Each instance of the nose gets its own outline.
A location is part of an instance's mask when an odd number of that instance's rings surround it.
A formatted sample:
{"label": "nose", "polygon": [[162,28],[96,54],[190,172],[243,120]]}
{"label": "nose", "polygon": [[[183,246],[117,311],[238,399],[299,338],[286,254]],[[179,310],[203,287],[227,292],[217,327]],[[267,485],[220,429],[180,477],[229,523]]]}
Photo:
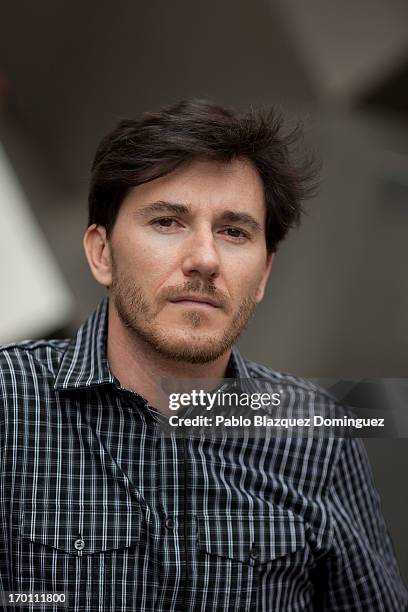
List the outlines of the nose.
{"label": "nose", "polygon": [[208,281],[209,280],[213,281],[219,275],[220,269],[219,257],[211,229],[203,229],[198,232],[194,232],[185,246],[185,254],[183,260],[182,269],[185,276],[199,276]]}

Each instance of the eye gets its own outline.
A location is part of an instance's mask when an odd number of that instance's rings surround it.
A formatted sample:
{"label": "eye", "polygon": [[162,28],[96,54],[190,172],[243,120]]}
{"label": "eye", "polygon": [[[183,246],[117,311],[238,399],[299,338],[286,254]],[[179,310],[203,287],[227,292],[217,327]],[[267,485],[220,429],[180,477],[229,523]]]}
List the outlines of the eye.
{"label": "eye", "polygon": [[231,238],[236,241],[242,241],[248,239],[250,237],[248,233],[238,228],[234,227],[227,227],[222,230],[222,232],[230,238]]}
{"label": "eye", "polygon": [[163,218],[158,218],[151,221],[150,224],[162,231],[164,230],[164,231],[168,229],[174,229],[177,225],[180,226],[180,224],[177,219],[176,219],[172,217],[161,217]]}

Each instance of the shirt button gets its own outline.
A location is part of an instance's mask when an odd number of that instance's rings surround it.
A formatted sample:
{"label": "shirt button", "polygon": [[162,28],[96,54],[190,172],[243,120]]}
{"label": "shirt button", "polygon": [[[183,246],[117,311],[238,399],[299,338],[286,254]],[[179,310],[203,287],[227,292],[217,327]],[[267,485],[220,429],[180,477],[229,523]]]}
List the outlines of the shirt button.
{"label": "shirt button", "polygon": [[251,558],[255,560],[258,559],[259,555],[259,553],[258,549],[254,546],[250,549],[250,551],[249,553]]}
{"label": "shirt button", "polygon": [[174,526],[174,521],[171,517],[167,517],[169,518],[166,518],[165,525],[168,530],[173,530]]}
{"label": "shirt button", "polygon": [[83,539],[76,539],[74,543],[74,548],[78,551],[80,551],[84,549],[85,547],[85,543]]}

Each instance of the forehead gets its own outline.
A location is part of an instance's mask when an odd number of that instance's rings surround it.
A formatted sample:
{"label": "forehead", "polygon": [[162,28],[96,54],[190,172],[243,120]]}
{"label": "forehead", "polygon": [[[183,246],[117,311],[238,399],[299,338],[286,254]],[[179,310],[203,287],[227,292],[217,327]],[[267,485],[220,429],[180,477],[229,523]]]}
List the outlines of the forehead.
{"label": "forehead", "polygon": [[228,163],[212,161],[194,161],[181,165],[174,171],[163,177],[133,188],[128,194],[122,204],[122,209],[132,209],[154,201],[168,201],[189,204],[193,210],[203,210],[216,213],[228,208],[250,213],[262,220],[265,211],[263,183],[256,169],[249,160],[240,160],[236,159]]}

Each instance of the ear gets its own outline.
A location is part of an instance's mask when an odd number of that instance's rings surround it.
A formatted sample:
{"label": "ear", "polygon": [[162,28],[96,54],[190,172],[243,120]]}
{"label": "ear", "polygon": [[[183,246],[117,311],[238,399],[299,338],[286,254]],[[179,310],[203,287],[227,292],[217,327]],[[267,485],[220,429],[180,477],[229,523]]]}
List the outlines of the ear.
{"label": "ear", "polygon": [[274,258],[274,254],[269,254],[267,257],[264,271],[256,292],[255,297],[255,302],[258,303],[263,299],[266,286],[272,266]]}
{"label": "ear", "polygon": [[93,224],[87,228],[83,240],[83,244],[87,260],[92,273],[96,281],[100,284],[106,287],[110,286],[112,282],[112,271],[110,246],[106,236],[106,230],[102,225]]}

